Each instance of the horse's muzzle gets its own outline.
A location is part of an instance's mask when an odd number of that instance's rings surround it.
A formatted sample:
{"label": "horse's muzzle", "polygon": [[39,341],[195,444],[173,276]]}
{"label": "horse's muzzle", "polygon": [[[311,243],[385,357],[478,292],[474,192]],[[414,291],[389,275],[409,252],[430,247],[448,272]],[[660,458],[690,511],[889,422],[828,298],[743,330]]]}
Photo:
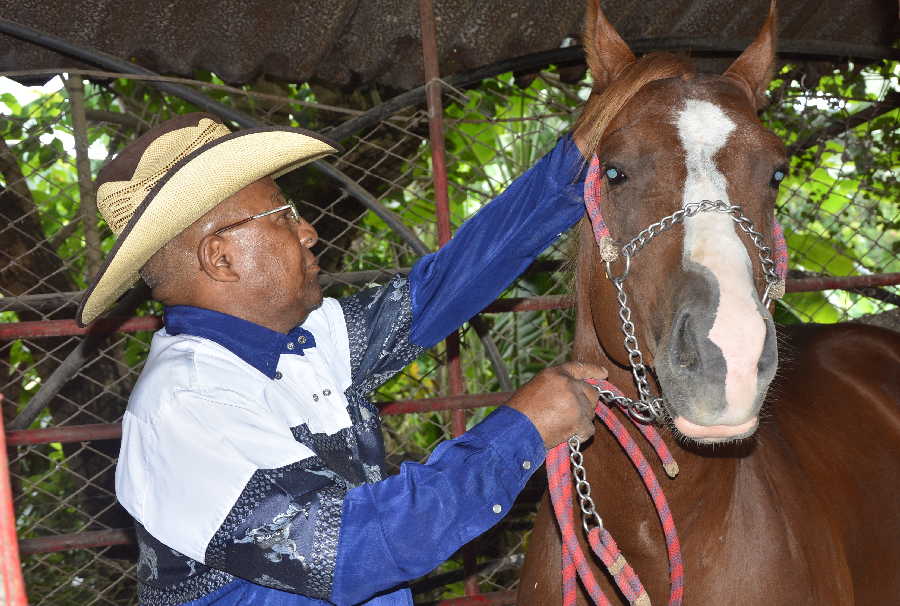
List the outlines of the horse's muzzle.
{"label": "horse's muzzle", "polygon": [[774,325],[769,315],[762,309],[765,333],[759,355],[740,358],[725,356],[721,348],[708,337],[715,316],[702,306],[682,306],[673,323],[670,337],[663,346],[663,355],[656,358],[656,371],[676,429],[686,437],[705,442],[713,442],[745,438],[753,434],[758,424],[758,414],[777,366],[777,351]]}

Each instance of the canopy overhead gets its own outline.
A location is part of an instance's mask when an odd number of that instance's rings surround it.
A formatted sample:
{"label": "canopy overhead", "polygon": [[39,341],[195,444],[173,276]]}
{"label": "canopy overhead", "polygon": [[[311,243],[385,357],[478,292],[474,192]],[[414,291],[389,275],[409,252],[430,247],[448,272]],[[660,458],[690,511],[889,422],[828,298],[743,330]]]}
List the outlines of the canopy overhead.
{"label": "canopy overhead", "polygon": [[[197,0],[190,2],[166,2],[139,0],[0,0],[0,13],[4,18],[135,62],[163,74],[189,77],[199,70],[212,71],[231,84],[251,82],[259,77],[296,82],[314,80],[344,88],[375,84],[405,91],[423,82],[418,3],[413,0],[329,0],[248,2],[244,0]],[[577,38],[583,16],[584,0],[439,0],[434,6],[442,74],[446,75],[522,55],[560,47],[567,38]],[[650,48],[655,40],[689,39],[687,46],[730,48],[752,39],[763,20],[770,0],[606,0],[602,6],[626,41],[641,41]],[[895,0],[782,0],[779,10],[780,43],[784,49],[836,57],[851,55],[873,58],[888,56],[898,32]],[[0,34],[0,71],[88,66],[28,43]]]}

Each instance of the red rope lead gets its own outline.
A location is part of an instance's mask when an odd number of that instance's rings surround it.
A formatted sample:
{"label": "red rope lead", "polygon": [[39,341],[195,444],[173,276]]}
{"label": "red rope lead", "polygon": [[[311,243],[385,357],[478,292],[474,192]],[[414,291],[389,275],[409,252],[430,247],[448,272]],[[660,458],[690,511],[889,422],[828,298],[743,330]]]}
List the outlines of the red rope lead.
{"label": "red rope lead", "polygon": [[648,596],[635,572],[625,559],[613,537],[606,529],[601,527],[592,529],[588,536],[589,543],[594,551],[599,557],[630,604],[635,604],[641,606],[649,606],[650,602]]}
{"label": "red rope lead", "polygon": [[566,444],[562,444],[548,452],[547,465],[550,493],[562,537],[563,575],[563,606],[573,606],[576,602],[576,593],[577,577],[580,576],[587,593],[598,606],[611,606],[595,578],[578,543],[575,527],[575,518],[572,504],[573,500],[573,485]]}
{"label": "red rope lead", "polygon": [[[666,542],[670,573],[670,596],[669,605],[674,606],[682,603],[684,574],[680,543],[672,514],[659,482],[643,454],[625,427],[605,404],[599,403],[596,409],[597,414],[614,435],[639,473],[652,499],[663,529]],[[664,446],[657,432],[649,425],[644,428],[652,431],[655,437],[650,439],[651,444]],[[657,453],[665,467],[667,458],[672,459],[667,449],[663,452],[656,448]],[[620,392],[610,382],[602,381],[602,387],[611,391]]]}
{"label": "red rope lead", "polygon": [[[561,444],[550,451],[546,460],[551,499],[562,536],[562,568],[563,606],[574,606],[576,602],[576,576],[580,577],[585,588],[595,604],[605,606],[610,604],[589,567],[586,558],[577,541],[573,503],[573,481],[568,454],[568,444]],[[680,543],[669,506],[656,477],[642,453],[625,427],[602,401],[598,401],[596,413],[619,442],[640,475],[653,501],[661,523],[666,541],[670,573],[670,606],[681,606],[684,584]],[[625,559],[610,533],[605,528],[593,528],[587,537],[594,551],[604,564],[622,593],[631,604],[650,606],[649,598],[639,579]],[[640,430],[652,445],[669,475],[677,474],[677,465],[655,428],[638,424]],[[617,393],[622,393],[608,381],[587,380],[592,384]]]}

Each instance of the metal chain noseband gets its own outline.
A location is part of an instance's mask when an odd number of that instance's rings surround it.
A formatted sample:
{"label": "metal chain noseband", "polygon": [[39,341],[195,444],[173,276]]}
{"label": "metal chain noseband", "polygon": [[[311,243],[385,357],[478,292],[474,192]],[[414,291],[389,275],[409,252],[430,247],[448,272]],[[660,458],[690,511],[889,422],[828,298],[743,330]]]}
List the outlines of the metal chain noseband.
{"label": "metal chain noseband", "polygon": [[[699,202],[689,202],[681,209],[642,230],[620,249],[608,242],[600,244],[602,255],[606,264],[606,273],[616,290],[625,345],[640,399],[634,400],[598,388],[600,396],[605,402],[619,406],[635,419],[643,423],[662,422],[666,414],[665,397],[654,397],[650,391],[647,371],[635,332],[635,326],[631,319],[631,311],[624,288],[624,282],[630,272],[632,258],[653,238],[701,212],[721,212],[731,215],[732,220],[747,234],[757,249],[766,282],[766,287],[762,297],[762,304],[767,307],[772,298],[780,297],[783,293],[783,284],[776,271],[776,266],[771,257],[771,248],[765,245],[762,234],[755,229],[752,221],[742,213],[741,206],[728,204],[720,200],[703,200]],[[624,258],[624,268],[621,274],[614,275],[612,265],[620,253]]]}
{"label": "metal chain noseband", "polygon": [[[702,212],[719,212],[730,214],[732,219],[749,237],[758,250],[758,254],[767,283],[767,287],[762,300],[765,307],[772,298],[778,298],[771,290],[780,280],[777,274],[775,264],[771,257],[772,249],[764,244],[763,235],[755,229],[752,221],[743,214],[740,206],[728,204],[721,200],[703,200],[699,202],[689,202],[681,209],[642,230],[618,251],[625,257],[625,271],[619,276],[623,281],[630,271],[630,259],[646,245],[649,240],[685,220]],[[607,275],[614,281],[611,271],[611,262],[614,258],[606,259]]]}

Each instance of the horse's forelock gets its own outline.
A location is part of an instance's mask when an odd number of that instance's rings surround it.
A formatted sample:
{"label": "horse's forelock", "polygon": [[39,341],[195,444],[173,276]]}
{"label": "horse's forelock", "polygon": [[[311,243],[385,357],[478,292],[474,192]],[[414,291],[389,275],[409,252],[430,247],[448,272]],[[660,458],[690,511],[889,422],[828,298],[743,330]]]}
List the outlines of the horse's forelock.
{"label": "horse's forelock", "polygon": [[588,158],[597,150],[612,120],[624,107],[645,85],[658,80],[694,74],[694,68],[686,59],[667,52],[657,52],[648,54],[624,68],[619,76],[603,90],[592,95],[575,126],[575,131],[587,131],[587,148],[584,150]]}

